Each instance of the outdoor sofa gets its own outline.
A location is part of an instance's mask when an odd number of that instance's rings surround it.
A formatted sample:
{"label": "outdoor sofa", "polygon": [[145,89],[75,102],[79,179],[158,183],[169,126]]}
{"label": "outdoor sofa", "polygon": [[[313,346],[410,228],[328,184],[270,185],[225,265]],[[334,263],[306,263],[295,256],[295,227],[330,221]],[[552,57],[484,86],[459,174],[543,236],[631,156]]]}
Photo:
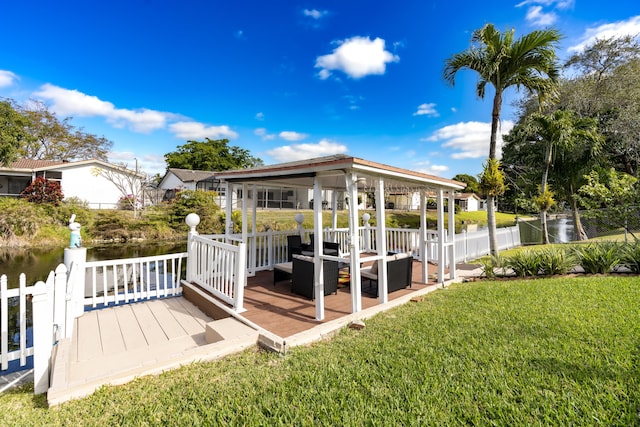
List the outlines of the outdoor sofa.
{"label": "outdoor sofa", "polygon": [[[387,264],[387,284],[389,293],[395,291],[406,288],[411,286],[412,276],[413,256],[404,253],[392,254],[386,256]],[[375,295],[378,296],[379,292],[378,269],[378,263],[382,261],[375,261],[372,265],[361,269],[360,272],[362,279],[368,280],[371,285],[375,282]]]}

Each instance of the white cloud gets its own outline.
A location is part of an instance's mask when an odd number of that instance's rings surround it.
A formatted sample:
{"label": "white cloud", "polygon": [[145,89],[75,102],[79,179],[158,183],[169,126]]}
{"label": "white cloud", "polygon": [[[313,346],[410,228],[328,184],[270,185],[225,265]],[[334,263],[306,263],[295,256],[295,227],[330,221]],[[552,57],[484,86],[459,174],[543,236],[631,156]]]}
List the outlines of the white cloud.
{"label": "white cloud", "polygon": [[430,117],[437,117],[440,115],[439,114],[435,108],[436,104],[434,103],[424,103],[420,105],[419,105],[417,111],[413,113],[414,116],[425,115],[429,116]]}
{"label": "white cloud", "polygon": [[317,57],[315,67],[321,69],[318,74],[319,78],[326,79],[331,75],[331,71],[338,70],[343,72],[352,78],[357,79],[370,75],[381,75],[385,73],[387,63],[399,61],[399,57],[385,50],[385,41],[379,37],[372,40],[368,37],[355,37],[337,42],[338,47],[330,54]]}
{"label": "white cloud", "polygon": [[262,112],[258,112],[255,117],[257,119],[255,120],[263,121],[265,117],[264,118],[264,113]]}
{"label": "white cloud", "polygon": [[324,139],[316,144],[310,143],[298,144],[294,144],[287,146],[278,147],[274,149],[267,151],[267,154],[271,156],[277,161],[282,162],[301,160],[336,154],[341,154],[347,152],[347,148],[345,145]]}
{"label": "white cloud", "polygon": [[449,171],[449,167],[445,165],[437,165],[433,164],[428,160],[424,160],[426,161],[414,162],[412,169],[418,172],[434,175],[440,175],[445,172]]}
{"label": "white cloud", "polygon": [[305,139],[308,135],[303,133],[299,133],[294,131],[281,131],[279,135],[280,138],[289,141],[299,141]]}
{"label": "white cloud", "polygon": [[271,140],[275,139],[276,135],[274,134],[270,134],[268,133],[266,128],[258,128],[254,130],[254,134],[261,137],[263,141],[264,140]]}
{"label": "white cloud", "polygon": [[17,78],[17,75],[10,71],[4,70],[0,70],[0,88],[5,87],[11,86]]}
{"label": "white cloud", "polygon": [[177,137],[183,139],[197,139],[210,138],[214,139],[221,138],[237,138],[238,134],[225,125],[221,126],[207,126],[202,123],[192,121],[188,122],[177,122],[169,125],[169,130]]}
{"label": "white cloud", "polygon": [[574,6],[575,0],[525,0],[515,6],[520,7],[528,5],[542,5],[546,7],[553,7],[559,9],[568,9]]}
{"label": "white cloud", "polygon": [[[491,124],[482,122],[462,122],[454,125],[446,126],[438,130],[428,137],[422,140],[429,142],[441,142],[441,146],[450,152],[450,157],[454,159],[479,158],[488,157],[491,131]],[[514,127],[513,121],[503,120],[497,138],[496,155],[501,158],[502,135],[507,133]]]}
{"label": "white cloud", "polygon": [[531,6],[527,11],[525,19],[532,25],[536,26],[547,27],[553,25],[557,20],[558,16],[553,12],[542,12],[542,6]]}
{"label": "white cloud", "polygon": [[317,20],[328,14],[328,12],[326,11],[321,11],[314,9],[304,9],[303,12],[304,16],[310,17]]}
{"label": "white cloud", "polygon": [[633,36],[640,34],[640,15],[637,15],[626,20],[609,23],[589,28],[585,32],[581,38],[579,43],[573,46],[568,49],[569,52],[581,52],[587,47],[595,43],[595,40],[619,37],[628,35]]}
{"label": "white cloud", "polygon": [[123,127],[128,125],[131,129],[137,132],[146,133],[165,127],[167,120],[175,116],[174,114],[146,109],[133,110],[125,109],[118,109],[110,102],[104,101],[95,96],[90,96],[76,90],[71,90],[48,84],[44,84],[33,95],[49,103],[51,110],[62,116],[78,116],[91,117],[96,116],[105,117],[107,121],[116,127]]}

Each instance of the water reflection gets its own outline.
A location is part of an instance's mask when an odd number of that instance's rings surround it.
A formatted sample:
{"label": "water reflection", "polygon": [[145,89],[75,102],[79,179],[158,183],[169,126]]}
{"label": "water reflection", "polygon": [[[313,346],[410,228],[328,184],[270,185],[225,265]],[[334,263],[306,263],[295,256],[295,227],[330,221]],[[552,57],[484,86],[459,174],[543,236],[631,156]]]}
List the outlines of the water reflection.
{"label": "water reflection", "polygon": [[[549,240],[552,243],[566,243],[575,240],[574,226],[572,218],[564,218],[547,219],[547,223]],[[542,236],[541,221],[538,219],[535,220],[527,221],[519,221],[521,242],[523,245],[528,244],[538,244],[542,243]]]}
{"label": "water reflection", "polygon": [[[27,285],[29,286],[40,280],[45,281],[50,271],[54,270],[64,259],[64,248],[51,248],[47,249],[35,248],[0,248],[0,274],[7,274],[9,288],[19,286],[19,275],[25,272]],[[179,242],[162,242],[138,244],[125,244],[96,246],[87,248],[87,261],[107,260],[151,256],[182,252],[186,252],[186,241]]]}

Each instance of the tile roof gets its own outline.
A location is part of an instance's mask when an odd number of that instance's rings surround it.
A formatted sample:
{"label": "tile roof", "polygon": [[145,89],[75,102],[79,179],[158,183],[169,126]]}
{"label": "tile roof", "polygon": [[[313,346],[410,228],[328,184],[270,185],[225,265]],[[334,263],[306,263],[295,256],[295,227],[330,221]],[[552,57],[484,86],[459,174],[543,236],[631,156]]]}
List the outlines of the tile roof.
{"label": "tile roof", "polygon": [[60,165],[68,162],[57,160],[42,160],[24,159],[20,159],[6,166],[9,168],[14,169],[36,169],[43,168]]}

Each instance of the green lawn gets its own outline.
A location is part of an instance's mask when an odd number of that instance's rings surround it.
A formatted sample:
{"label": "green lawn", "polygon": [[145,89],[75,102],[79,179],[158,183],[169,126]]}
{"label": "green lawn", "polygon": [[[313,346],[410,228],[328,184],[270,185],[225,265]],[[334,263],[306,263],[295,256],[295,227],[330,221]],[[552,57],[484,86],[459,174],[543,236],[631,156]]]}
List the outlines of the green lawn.
{"label": "green lawn", "polygon": [[333,339],[304,348],[294,348],[285,356],[251,350],[215,363],[199,363],[155,377],[143,378],[124,386],[103,388],[90,397],[45,410],[44,397],[33,397],[28,388],[0,397],[0,425],[257,425],[382,425],[510,425],[601,425],[640,425],[640,280],[636,277],[584,277],[510,281],[483,281],[455,285],[428,295],[421,303],[410,303],[367,320],[365,330],[344,330]]}

